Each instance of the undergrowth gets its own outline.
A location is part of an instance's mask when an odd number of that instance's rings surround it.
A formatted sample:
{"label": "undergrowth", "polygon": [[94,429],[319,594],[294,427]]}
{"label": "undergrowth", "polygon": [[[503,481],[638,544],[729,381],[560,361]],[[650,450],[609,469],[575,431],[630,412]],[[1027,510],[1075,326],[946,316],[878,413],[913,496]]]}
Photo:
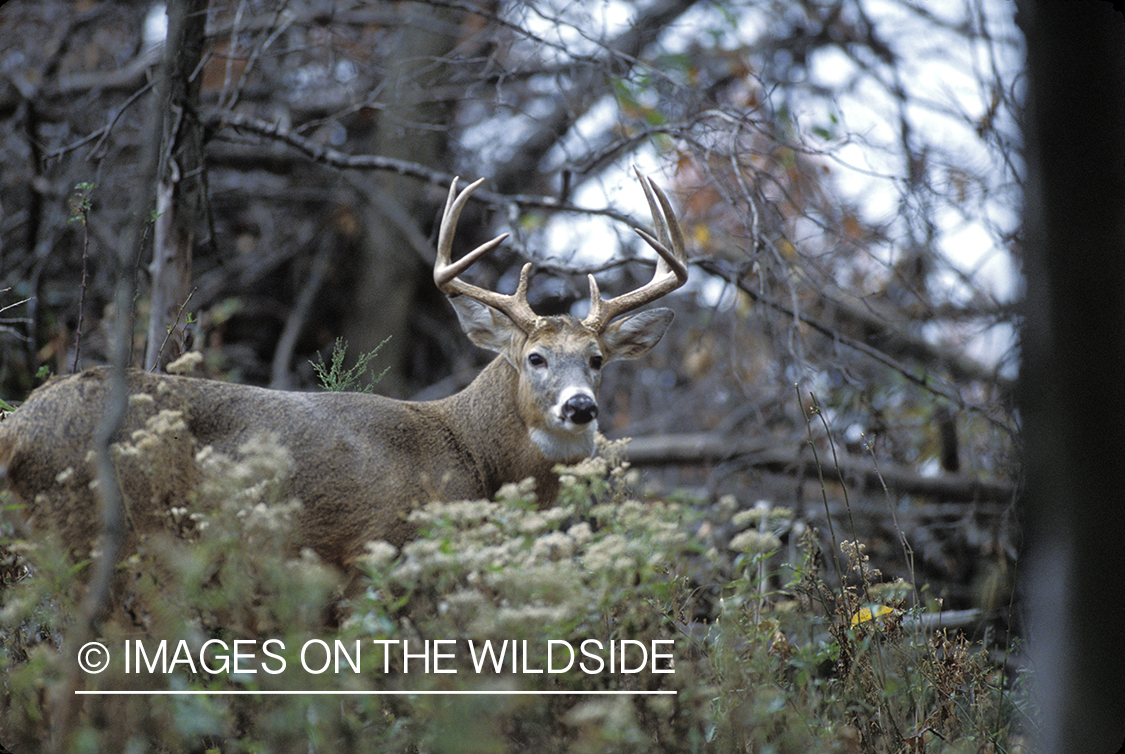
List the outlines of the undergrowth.
{"label": "undergrowth", "polygon": [[377,384],[389,370],[389,366],[377,375],[363,382],[363,378],[368,373],[372,361],[389,338],[383,340],[372,350],[357,357],[355,364],[349,368],[344,367],[346,356],[346,341],[342,338],[337,338],[333,346],[330,362],[326,364],[321,354],[316,362],[310,362],[323,389],[332,392],[350,392],[373,393]]}
{"label": "undergrowth", "polygon": [[[726,552],[701,542],[698,506],[635,495],[630,473],[607,446],[601,456],[564,471],[558,506],[539,510],[529,483],[507,486],[494,500],[431,504],[413,513],[421,535],[400,550],[374,541],[352,577],[344,577],[288,543],[299,502],[286,499],[284,481],[293,460],[266,437],[234,460],[208,452],[199,458],[204,480],[191,508],[170,511],[167,531],[146,537],[120,569],[115,611],[98,636],[111,658],[105,670],[78,674],[84,691],[189,692],[193,694],[85,695],[71,752],[524,752],[1019,752],[1019,701],[988,651],[959,634],[924,631],[905,598],[914,585],[882,584],[858,542],[838,543],[848,576],[843,586],[827,583],[819,539],[784,510],[765,505],[741,512],[731,499],[717,507],[737,531]],[[87,564],[75,564],[49,538],[26,542],[5,524],[0,589],[0,742],[15,754],[41,750],[52,734],[54,708],[73,660],[59,651],[77,608]],[[718,583],[700,574],[733,573]]]}

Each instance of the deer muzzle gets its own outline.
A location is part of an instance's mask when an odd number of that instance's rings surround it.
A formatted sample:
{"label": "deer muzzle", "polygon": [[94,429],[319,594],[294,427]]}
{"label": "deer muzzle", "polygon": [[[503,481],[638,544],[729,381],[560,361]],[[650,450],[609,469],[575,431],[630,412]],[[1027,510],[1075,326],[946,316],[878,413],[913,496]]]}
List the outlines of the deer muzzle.
{"label": "deer muzzle", "polygon": [[584,393],[576,393],[568,398],[562,405],[562,413],[564,419],[576,425],[586,425],[593,421],[598,416],[598,406],[591,395]]}

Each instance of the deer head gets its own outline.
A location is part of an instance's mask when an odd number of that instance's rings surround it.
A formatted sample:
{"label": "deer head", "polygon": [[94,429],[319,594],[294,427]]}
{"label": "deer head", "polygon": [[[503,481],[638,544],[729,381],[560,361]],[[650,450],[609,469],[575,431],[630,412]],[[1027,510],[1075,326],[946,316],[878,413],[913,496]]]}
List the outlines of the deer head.
{"label": "deer head", "polygon": [[598,415],[597,394],[603,366],[616,359],[638,358],[658,343],[674,317],[667,307],[644,311],[623,319],[618,318],[664,296],[687,281],[686,254],[682,232],[664,192],[638,172],[653,218],[656,236],[636,227],[636,232],[659,254],[652,281],[638,289],[609,300],[602,299],[595,277],[589,274],[590,311],[582,321],[572,316],[536,316],[526,299],[532,264],[523,265],[515,292],[506,296],[465,282],[459,276],[475,262],[505,240],[505,233],[475,248],[455,263],[451,259],[456,224],[465,203],[484,179],[472,183],[457,193],[457,178],[452,183],[442,217],[434,273],[435,284],[450,298],[465,333],[475,345],[499,353],[518,374],[517,406],[533,442],[553,461],[573,461],[591,454]]}

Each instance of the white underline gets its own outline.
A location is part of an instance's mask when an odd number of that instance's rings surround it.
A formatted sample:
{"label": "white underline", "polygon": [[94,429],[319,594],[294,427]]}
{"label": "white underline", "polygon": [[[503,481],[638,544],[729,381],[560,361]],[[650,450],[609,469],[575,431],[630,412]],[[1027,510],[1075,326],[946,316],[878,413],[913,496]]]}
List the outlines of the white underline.
{"label": "white underline", "polygon": [[240,689],[236,690],[75,690],[75,695],[402,695],[406,696],[413,695],[678,695],[678,690],[651,690],[633,691],[611,690],[589,690],[585,691],[547,690],[542,691],[528,690],[413,690],[397,691],[375,690],[255,690]]}

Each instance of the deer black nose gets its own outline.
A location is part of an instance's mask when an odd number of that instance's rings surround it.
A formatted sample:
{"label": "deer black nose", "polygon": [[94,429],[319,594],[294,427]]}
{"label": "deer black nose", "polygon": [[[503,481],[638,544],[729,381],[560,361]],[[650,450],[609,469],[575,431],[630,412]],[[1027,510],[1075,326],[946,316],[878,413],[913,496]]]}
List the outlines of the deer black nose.
{"label": "deer black nose", "polygon": [[596,403],[590,395],[583,393],[579,393],[567,399],[563,405],[563,414],[564,418],[578,425],[588,424],[596,418],[598,411]]}

